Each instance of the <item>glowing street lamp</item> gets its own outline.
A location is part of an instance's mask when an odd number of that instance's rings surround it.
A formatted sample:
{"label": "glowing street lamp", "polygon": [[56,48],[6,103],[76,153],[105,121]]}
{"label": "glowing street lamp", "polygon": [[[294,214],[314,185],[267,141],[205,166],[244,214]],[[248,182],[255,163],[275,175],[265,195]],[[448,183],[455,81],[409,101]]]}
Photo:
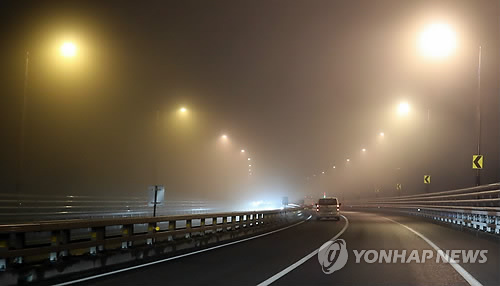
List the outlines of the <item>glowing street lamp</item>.
{"label": "glowing street lamp", "polygon": [[380,137],[384,137],[385,136],[384,132],[380,132],[379,135]]}
{"label": "glowing street lamp", "polygon": [[401,102],[398,106],[397,111],[398,109],[398,114],[403,116],[408,114],[410,110],[410,107],[408,103],[406,102]]}
{"label": "glowing street lamp", "polygon": [[360,151],[365,152],[366,152],[366,149],[364,148]]}
{"label": "glowing street lamp", "polygon": [[333,169],[336,169],[336,166],[333,166]]}
{"label": "glowing street lamp", "polygon": [[245,153],[245,150],[243,149],[239,152],[244,153]]}
{"label": "glowing street lamp", "polygon": [[456,46],[456,37],[455,33],[451,28],[451,27],[443,23],[434,23],[427,26],[421,34],[419,41],[420,49],[424,56],[434,58],[444,58],[448,56],[455,50]]}
{"label": "glowing street lamp", "polygon": [[228,139],[228,136],[225,134],[224,133],[221,137],[221,139],[226,140]]}
{"label": "glowing street lamp", "polygon": [[347,162],[351,162],[350,161],[349,157],[348,159],[346,159]]}
{"label": "glowing street lamp", "polygon": [[187,111],[188,110],[184,107],[182,107],[178,110],[182,113],[186,113]]}
{"label": "glowing street lamp", "polygon": [[248,161],[251,161],[251,158],[247,158]]}
{"label": "glowing street lamp", "polygon": [[77,49],[75,44],[71,42],[66,42],[62,44],[60,48],[60,52],[63,57],[70,58],[74,57],[76,55]]}

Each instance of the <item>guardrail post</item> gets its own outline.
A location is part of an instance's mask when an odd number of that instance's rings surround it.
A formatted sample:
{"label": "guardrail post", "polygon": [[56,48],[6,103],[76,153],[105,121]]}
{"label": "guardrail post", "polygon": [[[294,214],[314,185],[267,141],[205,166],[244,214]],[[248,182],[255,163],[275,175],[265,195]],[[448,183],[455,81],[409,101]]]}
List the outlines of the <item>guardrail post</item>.
{"label": "guardrail post", "polygon": [[[191,230],[192,226],[192,219],[186,219],[186,230]],[[193,233],[189,232],[185,234],[185,238],[190,238],[192,234]]]}
{"label": "guardrail post", "polygon": [[[122,232],[122,236],[125,237],[131,237],[133,234],[133,224],[126,224],[128,225],[123,225]],[[132,242],[130,241],[123,241],[122,244],[121,248],[124,249],[128,248],[128,247],[132,246]]]}
{"label": "guardrail post", "polygon": [[[104,242],[105,236],[105,227],[95,227],[91,229],[91,241]],[[104,249],[104,245],[100,244],[100,245],[90,247],[89,253],[92,255],[96,255],[97,253],[97,251],[103,251]]]}
{"label": "guardrail post", "polygon": [[[9,237],[8,248],[17,249],[23,249],[25,245],[25,233],[21,232],[19,233],[11,233]],[[19,256],[21,257],[15,257],[14,259],[14,263],[18,264],[22,264],[23,262],[23,257]]]}
{"label": "guardrail post", "polygon": [[236,220],[236,216],[234,215],[231,216],[231,221],[232,227],[231,225],[231,230],[235,230],[237,225],[236,222],[237,224]]}
{"label": "guardrail post", "polygon": [[212,220],[212,226],[214,226],[213,232],[216,233],[218,230],[217,226],[216,228],[217,224],[217,217],[213,217]]}
{"label": "guardrail post", "polygon": [[[8,239],[7,235],[0,235],[0,257],[4,257],[3,255],[8,249]],[[5,271],[7,266],[6,263],[6,259],[4,258],[0,258],[0,272]]]}
{"label": "guardrail post", "polygon": [[222,222],[223,226],[222,230],[225,231],[227,230],[227,216],[225,216],[224,215],[223,220]]}
{"label": "guardrail post", "polygon": [[[58,230],[56,231],[52,231],[51,236],[51,246],[57,246],[66,244],[69,242],[69,238],[70,234],[69,235],[69,230]],[[67,256],[68,252],[67,250],[64,250],[59,253],[55,252],[51,252],[49,255],[49,259],[52,263],[53,262],[57,261],[59,255],[60,256]]]}
{"label": "guardrail post", "polygon": [[[148,224],[148,235],[154,235],[155,232],[159,230],[159,227],[156,226],[156,222],[151,222],[149,223]],[[147,238],[146,244],[148,245],[152,245],[154,241],[154,237],[152,238]]]}

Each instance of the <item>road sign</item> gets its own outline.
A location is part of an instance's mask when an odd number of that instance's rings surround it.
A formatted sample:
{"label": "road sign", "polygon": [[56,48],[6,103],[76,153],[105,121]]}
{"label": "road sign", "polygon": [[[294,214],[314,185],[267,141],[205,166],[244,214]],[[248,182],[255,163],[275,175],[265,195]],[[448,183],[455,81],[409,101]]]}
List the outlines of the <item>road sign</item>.
{"label": "road sign", "polygon": [[399,191],[401,191],[402,187],[402,185],[398,183],[397,185],[396,183],[396,189]]}
{"label": "road sign", "polygon": [[473,155],[472,162],[472,168],[475,169],[483,169],[483,159],[484,159],[483,155]]}
{"label": "road sign", "polygon": [[430,184],[431,182],[431,176],[429,175],[424,175],[424,184]]}
{"label": "road sign", "polygon": [[160,185],[155,185],[157,186],[149,186],[148,189],[148,206],[162,205],[164,200],[164,193],[165,189],[164,186]]}

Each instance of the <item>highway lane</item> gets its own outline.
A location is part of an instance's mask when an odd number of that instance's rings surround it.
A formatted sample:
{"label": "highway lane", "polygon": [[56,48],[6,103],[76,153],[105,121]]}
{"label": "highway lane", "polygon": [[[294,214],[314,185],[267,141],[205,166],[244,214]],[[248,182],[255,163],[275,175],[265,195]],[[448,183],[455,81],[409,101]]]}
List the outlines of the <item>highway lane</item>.
{"label": "highway lane", "polygon": [[434,261],[430,260],[423,264],[412,263],[408,264],[398,263],[393,264],[377,263],[370,264],[363,261],[356,263],[352,250],[380,250],[384,249],[401,250],[405,249],[422,251],[431,248],[427,243],[403,227],[380,216],[369,213],[346,213],[350,221],[350,226],[341,238],[346,241],[349,252],[349,258],[345,267],[338,271],[328,275],[324,274],[319,266],[317,258],[311,259],[272,285],[305,285],[311,282],[315,285],[433,285],[468,285],[464,279],[447,264],[439,264]]}
{"label": "highway lane", "polygon": [[[499,243],[494,240],[475,236],[468,232],[464,232],[444,226],[433,224],[421,219],[384,214],[385,215],[357,212],[343,212],[349,221],[349,226],[340,238],[346,241],[349,252],[349,259],[345,267],[333,274],[327,275],[322,272],[316,255],[276,281],[271,285],[438,285],[469,285],[460,274],[447,263],[436,263],[434,259],[423,264],[413,263],[405,264],[401,263],[391,264],[356,262],[352,250],[372,249],[377,250],[383,249],[416,250],[432,249],[424,240],[396,222],[390,221],[386,217],[409,226],[434,242],[442,249],[488,249],[488,263],[463,265],[464,269],[484,285],[500,285],[498,270]],[[324,243],[340,232],[346,222],[311,220],[297,226],[259,238],[182,258],[81,283],[91,285],[157,285],[167,283],[177,285],[256,285],[268,279],[317,249]]]}

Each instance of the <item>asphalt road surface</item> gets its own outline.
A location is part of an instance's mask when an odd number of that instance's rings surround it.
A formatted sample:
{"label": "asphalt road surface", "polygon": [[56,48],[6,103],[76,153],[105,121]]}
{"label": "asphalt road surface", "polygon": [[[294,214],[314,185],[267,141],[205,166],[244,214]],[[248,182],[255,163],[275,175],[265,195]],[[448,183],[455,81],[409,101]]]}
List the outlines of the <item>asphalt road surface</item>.
{"label": "asphalt road surface", "polygon": [[[471,232],[437,224],[422,219],[388,214],[378,214],[359,212],[342,212],[345,217],[338,221],[317,221],[313,218],[295,226],[268,235],[204,252],[145,267],[86,281],[80,284],[97,285],[258,285],[287,285],[482,285],[500,285],[500,241],[492,237],[478,236]],[[410,252],[416,249],[420,254],[424,250],[434,250],[430,243],[442,250],[487,250],[487,263],[458,263],[458,267],[453,267],[450,263],[436,262],[435,256],[424,263],[411,262],[407,263],[368,263],[362,259],[357,264],[353,250],[406,250]],[[318,257],[315,252],[322,244],[340,234],[339,238],[345,240],[349,257],[345,266],[332,274],[324,274],[318,261]]]}

